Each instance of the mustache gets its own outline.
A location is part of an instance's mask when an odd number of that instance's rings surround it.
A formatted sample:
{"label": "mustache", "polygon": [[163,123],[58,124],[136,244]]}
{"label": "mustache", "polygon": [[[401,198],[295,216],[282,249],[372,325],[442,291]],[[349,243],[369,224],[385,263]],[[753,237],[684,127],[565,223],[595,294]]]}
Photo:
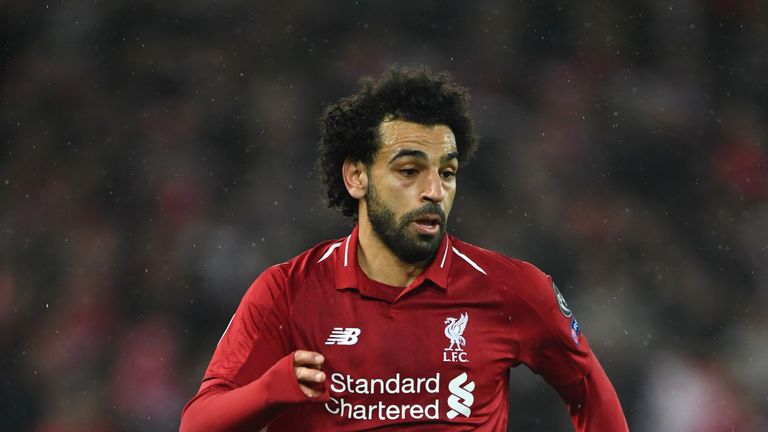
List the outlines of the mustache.
{"label": "mustache", "polygon": [[444,228],[446,221],[446,216],[444,211],[438,204],[434,203],[428,203],[423,206],[417,209],[408,212],[403,215],[402,220],[402,224],[403,226],[420,218],[425,215],[431,214],[438,215],[440,219],[440,223]]}

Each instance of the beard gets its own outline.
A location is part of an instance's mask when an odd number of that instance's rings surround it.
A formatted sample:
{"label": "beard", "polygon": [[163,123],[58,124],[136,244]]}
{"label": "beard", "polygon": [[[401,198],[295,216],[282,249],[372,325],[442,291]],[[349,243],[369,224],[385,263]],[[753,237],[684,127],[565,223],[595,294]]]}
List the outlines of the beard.
{"label": "beard", "polygon": [[[437,252],[445,233],[446,215],[440,206],[434,202],[430,202],[419,208],[405,213],[398,219],[393,211],[380,200],[371,181],[367,190],[367,212],[373,230],[377,237],[400,259],[404,262],[411,264],[422,262],[434,257]],[[409,224],[426,214],[435,214],[440,216],[440,223],[438,233],[434,235],[418,234],[409,229]]]}

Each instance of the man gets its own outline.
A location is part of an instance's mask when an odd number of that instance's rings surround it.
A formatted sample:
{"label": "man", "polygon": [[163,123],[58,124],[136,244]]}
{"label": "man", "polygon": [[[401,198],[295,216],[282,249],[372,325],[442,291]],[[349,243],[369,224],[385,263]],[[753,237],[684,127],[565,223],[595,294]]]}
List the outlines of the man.
{"label": "man", "polygon": [[508,369],[522,363],[545,378],[566,401],[576,431],[608,432],[628,430],[616,393],[552,280],[532,265],[468,244],[446,233],[446,223],[455,197],[458,167],[470,157],[476,146],[465,90],[452,83],[447,76],[394,67],[376,79],[364,80],[358,93],[327,108],[321,123],[320,168],[331,208],[336,206],[358,223],[347,237],[319,244],[291,260],[265,270],[246,293],[216,349],[198,393],[183,410],[181,431],[256,431],[266,426],[269,431],[355,431],[386,427],[396,430],[507,430]]}

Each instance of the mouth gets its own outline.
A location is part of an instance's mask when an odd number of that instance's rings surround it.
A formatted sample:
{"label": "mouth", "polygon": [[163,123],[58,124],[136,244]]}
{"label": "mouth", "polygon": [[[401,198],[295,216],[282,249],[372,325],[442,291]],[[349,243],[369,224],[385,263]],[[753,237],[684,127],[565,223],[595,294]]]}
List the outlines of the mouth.
{"label": "mouth", "polygon": [[427,214],[420,216],[416,219],[414,219],[412,223],[420,234],[431,235],[437,234],[440,230],[441,220],[440,216],[436,214]]}

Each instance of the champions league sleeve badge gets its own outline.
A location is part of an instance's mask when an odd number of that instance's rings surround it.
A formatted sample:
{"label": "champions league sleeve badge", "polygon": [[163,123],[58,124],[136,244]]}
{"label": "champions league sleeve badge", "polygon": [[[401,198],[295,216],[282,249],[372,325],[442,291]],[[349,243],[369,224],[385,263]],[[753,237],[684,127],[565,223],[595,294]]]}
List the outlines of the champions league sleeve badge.
{"label": "champions league sleeve badge", "polygon": [[572,311],[570,310],[566,301],[554,282],[552,282],[552,287],[556,297],[558,304],[560,310],[564,317],[570,318],[570,334],[572,339],[576,345],[580,344],[579,338],[580,332],[580,327],[578,322],[573,315]]}
{"label": "champions league sleeve badge", "polygon": [[576,319],[572,317],[571,321],[570,328],[571,337],[577,346],[578,344],[579,346],[579,341],[580,327]]}
{"label": "champions league sleeve badge", "polygon": [[554,292],[557,299],[558,305],[562,314],[567,318],[572,317],[572,312],[569,308],[563,296],[553,281],[552,286]]}

